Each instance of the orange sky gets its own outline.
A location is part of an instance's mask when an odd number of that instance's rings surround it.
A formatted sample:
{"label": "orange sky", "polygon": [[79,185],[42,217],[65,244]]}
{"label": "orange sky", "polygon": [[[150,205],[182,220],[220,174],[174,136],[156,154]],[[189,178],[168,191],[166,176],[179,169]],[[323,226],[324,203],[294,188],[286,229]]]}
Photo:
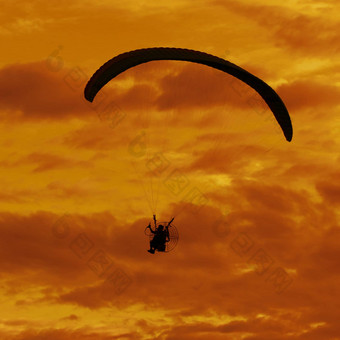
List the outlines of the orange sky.
{"label": "orange sky", "polygon": [[[0,54],[1,175],[0,210],[0,339],[12,340],[205,339],[265,340],[294,339],[340,339],[339,313],[340,253],[339,209],[340,201],[339,143],[340,65],[340,4],[334,0],[287,0],[281,5],[274,1],[184,0],[135,1],[34,1],[1,1]],[[139,48],[156,46],[191,48],[217,55],[241,66],[263,79],[276,90],[286,104],[292,119],[294,133],[292,143],[286,142],[270,111],[254,91],[230,76],[206,67],[183,62],[151,62],[127,71],[104,88],[92,104],[85,101],[82,91],[88,79],[99,66],[117,54]],[[174,217],[181,240],[171,253],[150,255],[144,231],[155,212],[161,221]]]}

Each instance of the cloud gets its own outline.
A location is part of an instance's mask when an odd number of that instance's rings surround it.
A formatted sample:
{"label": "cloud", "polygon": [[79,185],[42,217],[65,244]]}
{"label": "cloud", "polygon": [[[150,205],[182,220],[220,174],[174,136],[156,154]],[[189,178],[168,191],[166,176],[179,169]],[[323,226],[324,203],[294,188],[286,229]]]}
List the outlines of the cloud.
{"label": "cloud", "polygon": [[325,202],[331,205],[338,205],[340,202],[340,184],[339,186],[340,173],[338,172],[333,174],[329,174],[327,179],[319,180],[318,180],[316,184],[316,188],[321,196],[324,198]]}
{"label": "cloud", "polygon": [[[21,216],[2,212],[0,221],[1,227],[1,235],[0,239],[1,247],[0,253],[2,258],[7,259],[0,264],[0,271],[8,274],[9,282],[11,277],[24,275],[26,279],[20,284],[16,285],[18,288],[25,285],[35,284],[40,285],[56,283],[65,284],[66,286],[72,282],[82,282],[86,277],[90,277],[91,273],[87,269],[85,262],[83,265],[73,250],[71,242],[77,239],[81,231],[82,219],[73,218],[71,223],[63,218],[47,212],[38,212],[29,216]],[[25,275],[32,270],[32,274],[29,279]],[[74,277],[72,273],[78,273]],[[63,238],[67,238],[67,243]]]}
{"label": "cloud", "polygon": [[312,80],[298,80],[291,83],[286,84],[282,85],[278,88],[278,91],[284,100],[288,108],[293,111],[299,110],[305,108],[311,108],[314,110],[321,108],[331,108],[335,106],[340,104],[339,97],[340,99],[340,91],[337,86],[333,85],[324,84],[318,83]]}
{"label": "cloud", "polygon": [[[211,148],[206,151],[196,151],[197,155],[190,165],[184,168],[183,171],[203,171],[207,173],[228,174],[233,177],[237,177],[241,174],[244,174],[249,171],[249,165],[257,161],[265,161],[268,157],[267,153],[269,150],[267,146],[259,146],[254,142],[247,142],[235,134],[232,133],[225,135],[221,140],[218,134],[212,140],[218,141],[220,145],[216,145],[216,148]],[[229,139],[226,143],[223,139]]]}
{"label": "cloud", "polygon": [[225,8],[228,12],[234,12],[250,20],[255,22],[264,28],[271,37],[271,43],[283,48],[287,48],[294,54],[327,56],[339,53],[339,35],[335,32],[339,32],[339,22],[327,19],[327,12],[323,15],[318,16],[301,13],[293,5],[291,8],[280,5],[249,4],[244,2],[226,1],[215,0],[211,3]]}
{"label": "cloud", "polygon": [[53,72],[49,70],[45,61],[10,65],[3,67],[0,71],[0,91],[2,95],[0,99],[0,107],[2,111],[7,113],[8,119],[19,116],[27,120],[43,120],[68,118],[87,111],[81,94],[82,88],[75,84],[61,72]]}
{"label": "cloud", "polygon": [[60,319],[63,320],[74,321],[79,320],[79,317],[78,316],[74,314],[70,314],[70,315]]}
{"label": "cloud", "polygon": [[70,339],[79,340],[85,339],[88,340],[111,340],[116,339],[133,340],[142,339],[140,335],[135,332],[117,334],[107,333],[93,329],[93,330],[89,327],[86,329],[78,329],[74,330],[66,329],[47,329],[39,330],[29,329],[20,333],[16,335],[6,334],[6,339],[11,340],[42,340],[46,339],[55,340],[72,340]]}
{"label": "cloud", "polygon": [[[129,127],[131,120],[126,124],[124,124],[124,128],[119,127],[111,128],[110,124],[110,120],[105,118],[106,119],[91,122],[70,132],[64,137],[63,142],[69,148],[96,150],[105,152],[106,151],[111,151],[120,147],[124,147],[127,148],[133,136],[138,132],[134,126]],[[100,154],[98,152],[94,158],[100,158]]]}
{"label": "cloud", "polygon": [[[245,84],[221,72],[197,65],[171,65],[167,62],[162,65],[156,65],[156,70],[161,70],[154,76],[155,70],[148,75],[150,67],[146,68],[142,65],[132,70],[127,71],[122,78],[117,79],[99,93],[94,103],[87,103],[83,97],[83,91],[87,78],[81,70],[76,68],[59,70],[52,68],[53,64],[49,60],[45,61],[23,64],[14,64],[3,67],[0,71],[0,90],[2,94],[0,101],[0,107],[3,111],[2,115],[8,119],[16,119],[20,117],[25,120],[53,120],[77,117],[81,119],[88,119],[97,115],[103,122],[111,118],[110,124],[115,124],[122,120],[129,113],[131,125],[141,127],[140,115],[132,114],[133,111],[141,112],[152,109],[162,111],[174,108],[178,110],[191,108],[202,109],[224,106],[255,109],[248,102],[256,93]],[[124,82],[125,78],[133,78],[132,83],[127,87]],[[188,112],[190,121],[192,113]]]}
{"label": "cloud", "polygon": [[[338,151],[335,119],[339,95],[337,86],[338,68],[327,61],[338,53],[338,22],[333,8],[316,7],[334,2],[326,0],[314,5],[310,1],[294,5],[290,2],[277,6],[228,1],[202,1],[200,6],[172,3],[128,5],[128,9],[107,1],[91,6],[54,0],[46,10],[42,2],[5,4],[2,15],[8,46],[3,63],[26,51],[21,63],[3,66],[0,72],[0,107],[3,120],[2,149],[7,158],[1,162],[4,171],[0,198],[4,208],[0,215],[0,279],[5,315],[1,324],[0,338],[9,340],[70,339],[248,339],[332,339],[339,335],[339,222],[337,209],[339,201]],[[248,103],[256,93],[242,82],[210,68],[183,62],[153,62],[129,70],[107,85],[92,104],[83,99],[83,88],[89,76],[80,68],[68,68],[66,64],[85,62],[95,71],[99,61],[134,48],[167,44],[199,49],[217,54],[226,41],[236,60],[242,60],[242,66],[275,86],[292,114],[296,139],[288,146],[274,133],[272,115],[267,107],[262,115]],[[207,204],[201,208],[166,191],[157,214],[161,220],[174,215],[180,237],[176,248],[171,253],[150,255],[147,251],[149,240],[143,232],[150,219],[145,195],[137,193],[138,180],[125,163],[131,142],[151,120],[150,137],[154,138],[152,149],[163,146],[169,159],[202,191],[207,183]],[[63,60],[51,55],[46,61],[27,62],[41,57],[52,37],[65,44]],[[107,31],[120,33],[121,41],[107,50]],[[280,292],[280,277],[272,277],[276,273],[287,279],[287,288]],[[71,211],[66,217],[55,212],[63,209]],[[266,126],[263,121],[267,112],[272,120]],[[36,211],[38,203],[44,204],[46,211]],[[142,162],[141,176],[149,177]],[[107,166],[112,169],[104,176],[101,168]],[[178,10],[175,15],[168,15],[174,5]],[[268,63],[258,67],[257,57]]]}
{"label": "cloud", "polygon": [[[66,167],[68,168],[78,166],[88,166],[92,163],[84,161],[76,161],[72,159],[55,155],[44,153],[35,152],[27,156],[24,162],[26,162],[29,164],[37,164],[33,171],[36,172],[41,172],[61,168],[61,169]],[[19,163],[20,165],[20,160]]]}
{"label": "cloud", "polygon": [[[281,332],[287,332],[287,326],[285,325],[285,321],[270,317],[253,317],[246,321],[232,321],[224,324],[216,325],[203,322],[196,322],[184,325],[176,326],[172,327],[169,331],[162,332],[166,339],[205,339],[208,337],[211,339],[241,339],[246,335],[245,339],[297,339]],[[160,337],[161,340],[164,337]]]}
{"label": "cloud", "polygon": [[[71,304],[78,308],[87,308],[93,311],[119,304],[121,310],[137,305],[153,306],[184,317],[195,316],[207,317],[210,311],[241,316],[248,321],[230,323],[218,327],[200,323],[185,328],[182,320],[179,327],[174,326],[163,332],[163,336],[170,338],[183,334],[183,338],[203,338],[209,334],[210,338],[222,338],[221,334],[253,334],[252,337],[277,338],[299,328],[299,324],[306,326],[312,320],[325,320],[332,324],[333,312],[329,311],[327,319],[315,315],[314,311],[329,305],[331,297],[323,294],[315,295],[315,290],[334,289],[337,282],[338,235],[335,227],[326,234],[323,229],[311,228],[308,218],[302,220],[297,230],[292,221],[304,211],[313,211],[312,219],[325,218],[326,226],[332,216],[323,216],[322,208],[297,191],[252,181],[232,182],[224,201],[231,211],[224,218],[219,209],[207,206],[196,215],[185,209],[176,219],[180,235],[179,244],[173,253],[152,255],[146,252],[148,241],[142,233],[148,222],[146,218],[130,223],[118,222],[109,212],[86,216],[72,215],[61,220],[56,224],[57,216],[43,211],[26,217],[3,213],[1,217],[0,238],[0,256],[7,259],[0,266],[0,271],[8,277],[5,283],[8,296],[14,297],[30,285],[37,287],[48,286],[49,290],[41,290],[40,298],[20,305],[46,302],[63,305]],[[275,285],[267,279],[275,268],[295,269],[292,286],[280,296],[275,293]],[[104,268],[112,263],[113,267],[122,269],[129,279],[128,287],[121,294],[117,294],[117,278],[109,282]],[[262,248],[275,262],[267,274],[259,275],[251,259]],[[235,245],[240,235],[246,235],[252,243],[252,250],[243,255],[236,250]],[[282,322],[281,313],[288,313],[292,309],[303,312],[304,320]],[[102,267],[92,267],[89,261],[99,251],[109,261]],[[222,218],[230,228],[224,235],[216,226],[216,221]],[[252,320],[258,312],[270,315],[270,320]],[[27,271],[31,273],[13,287],[13,282]],[[322,287],[319,282],[318,275],[324,275]],[[58,338],[63,339],[70,335],[66,334]],[[107,274],[115,272],[108,269]],[[315,243],[317,237],[321,242]],[[41,333],[34,333],[36,337]]]}

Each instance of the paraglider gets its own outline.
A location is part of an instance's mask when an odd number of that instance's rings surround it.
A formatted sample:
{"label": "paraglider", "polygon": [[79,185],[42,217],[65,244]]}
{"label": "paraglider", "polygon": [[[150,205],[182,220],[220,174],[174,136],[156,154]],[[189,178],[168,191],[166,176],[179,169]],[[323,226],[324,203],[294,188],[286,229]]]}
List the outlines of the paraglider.
{"label": "paraglider", "polygon": [[[128,69],[144,63],[159,60],[175,60],[196,63],[208,66],[233,76],[245,83],[255,90],[263,99],[271,110],[287,141],[292,141],[293,131],[291,120],[289,114],[285,105],[279,96],[269,85],[259,78],[233,63],[213,55],[198,51],[188,49],[161,47],[149,48],[135,50],[121,54],[109,60],[94,73],[86,85],[84,93],[86,100],[92,102],[100,90],[111,80]],[[178,241],[178,233],[176,227],[172,224],[173,218],[170,222],[158,223],[154,214],[154,230],[151,226],[151,222],[145,229],[145,234],[150,237],[150,247],[149,252],[154,254],[156,250],[159,252],[167,252],[173,249],[176,245]]]}

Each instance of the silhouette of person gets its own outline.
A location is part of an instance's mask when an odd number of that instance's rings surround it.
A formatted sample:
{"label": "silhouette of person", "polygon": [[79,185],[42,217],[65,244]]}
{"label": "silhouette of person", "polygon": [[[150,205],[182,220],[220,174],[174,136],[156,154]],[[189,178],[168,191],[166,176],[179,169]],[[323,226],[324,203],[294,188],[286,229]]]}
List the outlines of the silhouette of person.
{"label": "silhouette of person", "polygon": [[149,248],[148,252],[154,254],[156,249],[159,251],[165,251],[165,245],[166,243],[169,239],[169,234],[167,228],[165,230],[163,225],[160,225],[154,230],[151,229],[151,225],[149,223],[148,228],[149,226],[150,230],[154,235],[153,239],[151,240],[150,241],[150,250]]}

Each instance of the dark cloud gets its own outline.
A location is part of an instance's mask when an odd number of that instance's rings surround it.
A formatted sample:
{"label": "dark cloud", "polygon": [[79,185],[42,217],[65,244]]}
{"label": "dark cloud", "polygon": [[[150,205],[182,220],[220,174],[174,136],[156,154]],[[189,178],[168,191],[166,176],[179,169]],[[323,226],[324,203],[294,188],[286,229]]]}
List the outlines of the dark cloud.
{"label": "dark cloud", "polygon": [[[74,159],[68,158],[46,153],[35,152],[27,156],[24,163],[33,164],[37,164],[33,171],[36,172],[41,172],[50,170],[67,168],[79,166],[87,166],[91,165],[91,162],[81,161],[75,161]],[[21,161],[20,163],[22,164],[24,162]]]}
{"label": "dark cloud", "polygon": [[47,339],[54,340],[84,340],[82,339],[91,340],[111,340],[116,339],[137,340],[142,338],[137,332],[114,334],[107,332],[93,330],[89,327],[86,329],[79,329],[75,330],[65,329],[56,329],[32,330],[27,330],[16,335],[4,334],[8,340],[43,340]]}
{"label": "dark cloud", "polygon": [[316,109],[321,107],[325,108],[329,108],[339,104],[340,92],[336,86],[332,85],[316,83],[315,81],[311,80],[299,80],[288,84],[282,85],[278,88],[278,91],[284,100],[287,106],[291,110],[297,110],[305,108],[311,108]]}
{"label": "dark cloud", "polygon": [[316,184],[316,188],[321,196],[322,196],[327,203],[331,205],[338,205],[340,202],[340,186],[339,182],[340,178],[340,172],[329,175],[327,179],[318,180]]}
{"label": "dark cloud", "polygon": [[33,120],[60,119],[77,115],[79,116],[85,112],[88,111],[82,97],[82,86],[72,83],[72,80],[66,80],[64,72],[52,72],[46,65],[45,61],[25,64],[15,64],[6,66],[0,70],[0,90],[1,94],[0,103],[0,107],[2,111],[7,113],[9,120],[12,117],[17,118],[18,114],[24,119]]}

